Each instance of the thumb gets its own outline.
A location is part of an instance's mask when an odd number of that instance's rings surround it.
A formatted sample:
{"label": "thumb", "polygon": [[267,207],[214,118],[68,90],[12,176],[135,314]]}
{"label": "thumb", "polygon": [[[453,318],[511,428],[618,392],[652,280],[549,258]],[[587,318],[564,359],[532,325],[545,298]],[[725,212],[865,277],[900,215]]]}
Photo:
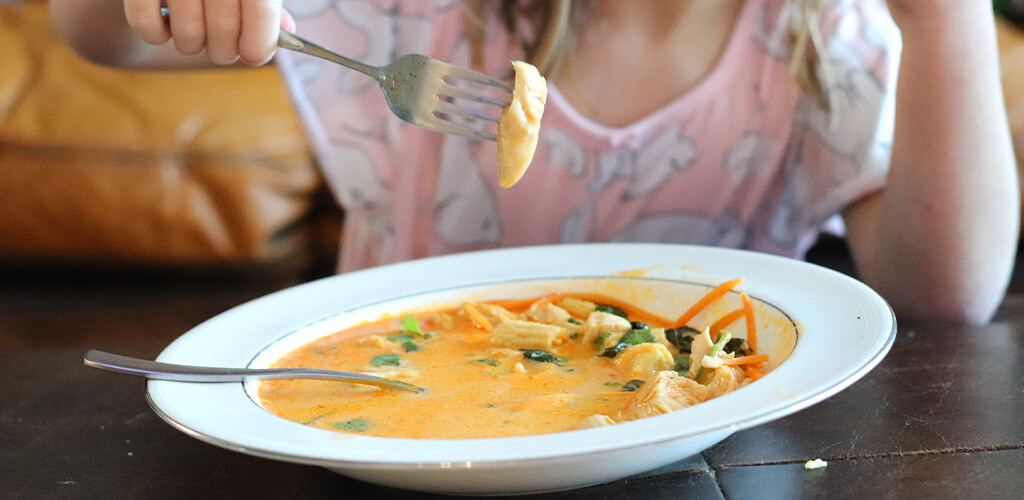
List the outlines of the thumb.
{"label": "thumb", "polygon": [[296,24],[294,19],[290,13],[283,9],[282,8],[281,15],[280,29],[292,32],[294,32],[296,28]]}

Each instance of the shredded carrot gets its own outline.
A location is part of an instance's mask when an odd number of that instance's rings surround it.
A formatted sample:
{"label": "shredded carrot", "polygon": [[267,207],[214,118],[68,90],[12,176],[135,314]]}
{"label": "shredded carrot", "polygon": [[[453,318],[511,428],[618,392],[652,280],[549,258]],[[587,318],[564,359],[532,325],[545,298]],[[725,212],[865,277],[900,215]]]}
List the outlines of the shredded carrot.
{"label": "shredded carrot", "polygon": [[770,357],[766,354],[759,354],[755,355],[752,355],[737,357],[729,359],[722,359],[722,365],[742,365],[757,364],[767,362]]}
{"label": "shredded carrot", "polygon": [[764,373],[758,368],[752,365],[741,365],[745,375],[753,381],[758,379],[764,376]]}
{"label": "shredded carrot", "polygon": [[477,327],[489,332],[493,330],[493,327],[490,323],[476,308],[473,304],[466,302],[464,306],[467,312],[476,324]]}
{"label": "shredded carrot", "polygon": [[741,308],[732,311],[726,314],[716,321],[709,327],[711,335],[716,339],[719,337],[719,332],[727,327],[742,316],[744,315],[745,311]]}
{"label": "shredded carrot", "polygon": [[741,296],[746,323],[747,335],[747,341],[751,351],[756,351],[757,347],[757,338],[756,323],[752,303],[749,297],[745,292],[741,292]]}
{"label": "shredded carrot", "polygon": [[690,309],[685,312],[672,324],[672,328],[678,328],[684,326],[702,310],[711,303],[723,296],[742,282],[744,278],[738,278],[725,282],[719,285],[695,303]]}

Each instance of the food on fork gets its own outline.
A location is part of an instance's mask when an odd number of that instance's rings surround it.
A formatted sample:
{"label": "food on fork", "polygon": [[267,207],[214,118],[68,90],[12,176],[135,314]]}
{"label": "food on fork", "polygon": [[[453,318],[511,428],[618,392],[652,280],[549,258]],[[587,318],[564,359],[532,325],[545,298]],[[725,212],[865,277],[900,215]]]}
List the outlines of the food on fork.
{"label": "food on fork", "polygon": [[522,61],[513,61],[515,72],[515,82],[511,102],[500,115],[497,138],[497,154],[499,169],[499,184],[507,189],[519,181],[531,163],[538,141],[541,119],[546,101],[547,91],[545,79],[533,65]]}

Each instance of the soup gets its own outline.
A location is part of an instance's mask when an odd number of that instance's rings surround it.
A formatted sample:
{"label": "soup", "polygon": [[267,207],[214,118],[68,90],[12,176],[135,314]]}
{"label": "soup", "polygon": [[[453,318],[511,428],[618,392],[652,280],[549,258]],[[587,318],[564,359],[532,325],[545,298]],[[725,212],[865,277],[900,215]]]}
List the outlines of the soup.
{"label": "soup", "polygon": [[[525,300],[466,302],[450,308],[390,316],[346,329],[299,347],[275,362],[274,366],[310,367],[359,372],[402,380],[428,389],[424,394],[385,390],[370,386],[317,380],[261,381],[258,394],[265,409],[290,420],[324,429],[384,437],[426,439],[494,438],[549,433],[613,424],[677,410],[740,388],[760,377],[768,356],[756,352],[753,310],[743,294],[745,307],[725,314],[699,330],[688,324],[702,307],[715,300],[739,281],[724,283],[675,320],[661,317],[626,302],[595,294],[556,294]],[[741,324],[750,341],[728,333],[734,324]]]}

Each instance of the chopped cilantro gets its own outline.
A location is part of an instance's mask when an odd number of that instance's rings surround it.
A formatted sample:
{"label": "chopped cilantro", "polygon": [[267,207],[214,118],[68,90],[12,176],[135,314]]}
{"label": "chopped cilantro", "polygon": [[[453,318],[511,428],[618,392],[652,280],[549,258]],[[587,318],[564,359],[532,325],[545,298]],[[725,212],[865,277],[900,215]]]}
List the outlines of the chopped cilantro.
{"label": "chopped cilantro", "polygon": [[371,366],[377,367],[382,366],[399,366],[401,360],[398,354],[393,354],[389,353],[387,354],[382,354],[374,356],[370,361]]}
{"label": "chopped cilantro", "polygon": [[419,322],[410,314],[406,314],[402,322],[403,326],[402,331],[416,334],[423,335],[423,333],[420,327]]}
{"label": "chopped cilantro", "polygon": [[405,352],[414,352],[420,350],[421,346],[413,342],[414,337],[409,335],[400,335],[396,336],[391,336],[387,337],[388,340],[396,342],[401,343],[403,347]]}
{"label": "chopped cilantro", "polygon": [[594,342],[595,348],[600,350],[604,348],[605,342],[611,335],[611,332],[605,332],[600,334],[595,338]]}
{"label": "chopped cilantro", "polygon": [[575,325],[581,325],[582,323],[578,320],[575,318],[570,317],[567,321],[568,322]]}
{"label": "chopped cilantro", "polygon": [[485,359],[480,359],[474,360],[471,362],[475,363],[488,365],[493,367],[497,367],[499,366],[499,362],[497,360],[488,358],[483,358]]}
{"label": "chopped cilantro", "polygon": [[336,429],[354,432],[365,432],[370,426],[370,422],[365,419],[359,418],[350,420],[342,422],[337,422],[330,425]]}

